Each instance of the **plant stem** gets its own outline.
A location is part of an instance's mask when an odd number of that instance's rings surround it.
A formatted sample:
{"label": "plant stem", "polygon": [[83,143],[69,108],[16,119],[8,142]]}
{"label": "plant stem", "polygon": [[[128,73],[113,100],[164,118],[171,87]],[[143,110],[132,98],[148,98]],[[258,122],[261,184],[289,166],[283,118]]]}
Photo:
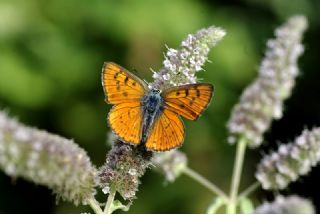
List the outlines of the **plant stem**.
{"label": "plant stem", "polygon": [[260,185],[261,184],[257,181],[251,185],[241,193],[238,197],[237,201],[241,201],[240,200],[248,195],[258,188]]}
{"label": "plant stem", "polygon": [[228,196],[219,188],[214,184],[212,183],[201,175],[195,171],[188,167],[186,167],[183,171],[183,173],[196,181],[201,184],[209,190],[215,194],[216,194],[222,198],[226,201],[228,201]]}
{"label": "plant stem", "polygon": [[237,148],[235,160],[232,177],[232,182],[230,192],[230,198],[227,209],[228,213],[229,214],[236,214],[237,196],[240,182],[241,176],[246,147],[246,140],[243,138],[241,138],[237,144]]}
{"label": "plant stem", "polygon": [[115,197],[116,191],[114,188],[110,188],[110,192],[108,197],[106,205],[104,209],[103,214],[111,214],[112,210],[111,211],[113,203]]}
{"label": "plant stem", "polygon": [[88,200],[89,204],[89,205],[95,213],[96,214],[103,214],[103,212],[99,204],[96,200],[96,199],[92,197],[92,198]]}

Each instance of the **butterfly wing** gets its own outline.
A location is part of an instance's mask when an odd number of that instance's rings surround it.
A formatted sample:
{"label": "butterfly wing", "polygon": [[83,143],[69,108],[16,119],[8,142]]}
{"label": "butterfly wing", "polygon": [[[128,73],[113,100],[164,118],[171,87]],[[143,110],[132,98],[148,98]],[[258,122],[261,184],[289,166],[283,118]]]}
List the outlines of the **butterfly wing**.
{"label": "butterfly wing", "polygon": [[132,143],[135,144],[139,144],[141,139],[141,127],[142,119],[141,106],[140,102],[126,102],[128,103],[123,103],[113,106],[113,107],[110,111],[108,117],[108,121],[111,128],[116,135],[126,142]]}
{"label": "butterfly wing", "polygon": [[108,118],[108,122],[112,130],[116,134],[122,139],[127,142],[135,144],[139,144],[141,139],[141,129],[142,119],[141,104],[140,100],[144,95],[147,89],[147,85],[141,80],[137,77],[125,69],[118,65],[112,62],[104,63],[102,74],[102,83],[104,90],[106,98],[106,102],[111,104],[115,104],[109,113]]}
{"label": "butterfly wing", "polygon": [[163,92],[163,97],[165,101],[164,108],[172,111],[188,119],[192,120],[196,120],[206,108],[210,102],[213,94],[213,87],[211,84],[203,83],[197,84],[191,84],[180,86],[170,88]]}
{"label": "butterfly wing", "polygon": [[145,93],[148,89],[146,83],[145,83],[133,74],[128,71],[120,66],[114,63],[110,62],[106,62],[103,67],[102,76],[102,83],[106,98],[106,102],[112,104],[117,104],[125,102],[137,101],[141,99],[141,98]]}
{"label": "butterfly wing", "polygon": [[151,132],[145,145],[148,150],[157,151],[165,151],[181,146],[184,140],[185,133],[184,130],[184,125],[182,121],[178,115],[170,110],[164,109],[157,120],[156,120]]}

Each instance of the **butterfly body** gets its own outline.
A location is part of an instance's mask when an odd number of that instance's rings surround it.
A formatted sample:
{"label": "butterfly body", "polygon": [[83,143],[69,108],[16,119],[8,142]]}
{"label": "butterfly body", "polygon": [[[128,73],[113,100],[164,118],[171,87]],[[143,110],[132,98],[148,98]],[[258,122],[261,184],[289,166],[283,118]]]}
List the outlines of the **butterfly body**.
{"label": "butterfly body", "polygon": [[163,99],[160,94],[160,92],[161,91],[152,89],[153,90],[148,91],[143,97],[141,101],[142,115],[143,120],[142,125],[142,131],[141,144],[145,144],[147,140],[149,133],[152,128],[154,123],[162,112],[163,110]]}
{"label": "butterfly body", "polygon": [[102,74],[102,83],[106,97],[106,102],[114,105],[110,111],[108,117],[108,121],[109,125],[115,134],[125,142],[144,147],[148,150],[157,151],[166,151],[181,146],[184,140],[185,134],[185,128],[180,116],[184,117],[191,120],[196,120],[209,104],[213,93],[213,85],[206,83],[191,84],[173,87],[161,91],[153,89],[149,89],[146,83],[122,67],[112,62],[104,63]]}

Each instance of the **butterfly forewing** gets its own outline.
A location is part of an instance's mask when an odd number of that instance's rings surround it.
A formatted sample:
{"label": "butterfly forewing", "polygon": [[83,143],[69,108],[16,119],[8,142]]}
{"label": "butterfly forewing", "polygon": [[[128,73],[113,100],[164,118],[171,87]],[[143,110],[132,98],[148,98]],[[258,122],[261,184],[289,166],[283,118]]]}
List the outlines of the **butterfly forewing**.
{"label": "butterfly forewing", "polygon": [[192,84],[174,87],[170,88],[163,92],[163,97],[165,101],[165,108],[174,112],[188,119],[192,120],[196,120],[206,108],[210,102],[213,92],[213,87],[211,84],[203,83],[197,84]]}
{"label": "butterfly forewing", "polygon": [[139,144],[141,139],[141,125],[142,119],[141,106],[140,102],[134,101],[136,102],[130,102],[119,104],[114,106],[109,113],[108,120],[110,126],[116,135],[117,135],[122,139],[127,142],[135,144]]}
{"label": "butterfly forewing", "polygon": [[147,85],[141,80],[137,77],[125,69],[120,66],[116,64],[111,62],[104,63],[102,74],[102,83],[104,90],[107,102],[111,104],[117,104],[125,102],[136,101],[141,99],[147,89]]}
{"label": "butterfly forewing", "polygon": [[164,109],[162,113],[156,121],[145,145],[148,150],[159,151],[165,151],[181,146],[184,140],[184,126],[182,121],[177,114],[169,110],[165,109]]}

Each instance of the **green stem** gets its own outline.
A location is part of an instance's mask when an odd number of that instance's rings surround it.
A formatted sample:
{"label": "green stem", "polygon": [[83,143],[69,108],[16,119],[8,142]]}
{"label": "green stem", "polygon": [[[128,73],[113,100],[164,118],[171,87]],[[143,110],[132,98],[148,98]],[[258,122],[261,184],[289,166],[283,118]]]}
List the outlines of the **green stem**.
{"label": "green stem", "polygon": [[260,183],[257,181],[254,183],[242,192],[238,197],[237,201],[239,201],[244,198],[248,195],[250,194],[260,186]]}
{"label": "green stem", "polygon": [[226,201],[228,200],[228,196],[219,188],[214,184],[212,183],[201,175],[195,171],[191,169],[188,167],[186,167],[182,172],[186,175],[193,179],[204,186],[205,187],[212,192],[217,195],[224,199]]}
{"label": "green stem", "polygon": [[104,209],[103,214],[111,214],[112,212],[112,207],[114,199],[116,194],[116,190],[114,188],[110,188],[110,192],[108,197],[106,205]]}
{"label": "green stem", "polygon": [[238,192],[241,176],[246,147],[246,140],[243,138],[241,138],[237,144],[237,148],[235,161],[233,171],[232,178],[232,182],[230,192],[230,198],[227,209],[228,212],[226,213],[231,214],[236,214],[237,198]]}
{"label": "green stem", "polygon": [[99,204],[96,200],[96,199],[92,197],[92,198],[88,200],[89,205],[95,213],[96,214],[103,214],[103,212]]}

